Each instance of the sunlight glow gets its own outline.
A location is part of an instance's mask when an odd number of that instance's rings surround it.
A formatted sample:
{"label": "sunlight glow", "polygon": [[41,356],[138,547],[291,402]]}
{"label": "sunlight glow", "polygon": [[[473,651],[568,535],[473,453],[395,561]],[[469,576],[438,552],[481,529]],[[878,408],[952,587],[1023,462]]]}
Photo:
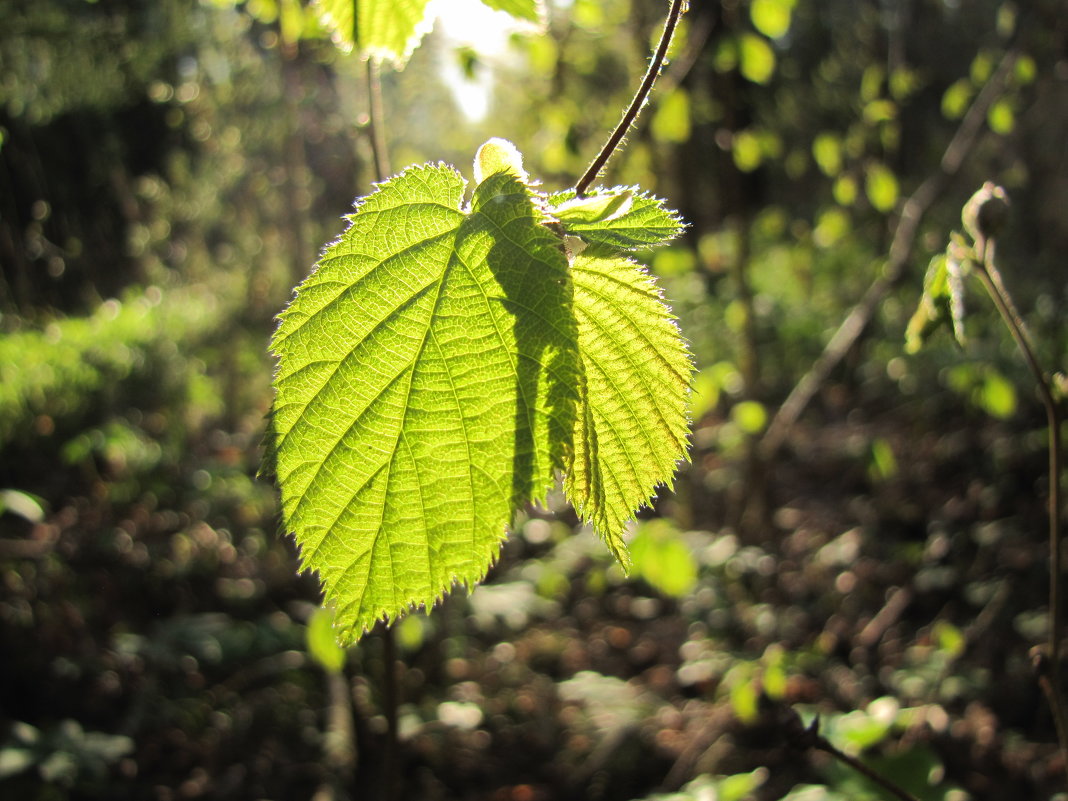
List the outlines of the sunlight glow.
{"label": "sunlight glow", "polygon": [[[485,118],[488,113],[494,85],[494,71],[509,59],[508,39],[514,33],[534,30],[534,26],[515,18],[504,12],[490,9],[479,0],[434,0],[437,28],[447,44],[439,57],[442,80],[452,93],[462,113],[470,120],[476,122]],[[463,73],[455,51],[464,47],[470,48],[478,54],[479,64],[471,78]]]}

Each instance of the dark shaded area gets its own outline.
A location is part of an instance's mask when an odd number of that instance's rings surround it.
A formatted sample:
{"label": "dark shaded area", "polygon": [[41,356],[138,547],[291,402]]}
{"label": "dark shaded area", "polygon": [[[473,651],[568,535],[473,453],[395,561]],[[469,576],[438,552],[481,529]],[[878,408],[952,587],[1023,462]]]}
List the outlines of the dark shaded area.
{"label": "dark shaded area", "polygon": [[[24,799],[219,799],[388,797],[388,765],[396,765],[400,798],[517,801],[679,799],[875,799],[871,787],[822,754],[800,750],[781,713],[785,706],[925,800],[1050,798],[1065,788],[1063,758],[1028,653],[1047,636],[1046,431],[1026,373],[980,292],[969,292],[966,349],[939,335],[919,354],[905,355],[902,340],[929,258],[943,250],[967,197],[987,179],[1006,186],[1014,210],[998,258],[1049,370],[1065,370],[1068,176],[1068,20],[1061,1],[951,3],[931,0],[797,2],[780,36],[752,2],[690,2],[685,40],[605,183],[640,184],[681,210],[690,225],[682,243],[646,255],[697,354],[692,461],[635,528],[650,555],[627,579],[559,498],[523,514],[484,587],[398,624],[391,644],[377,631],[348,652],[342,673],[328,674],[307,644],[307,622],[320,597],[314,576],[297,576],[293,543],[279,534],[274,488],[258,478],[272,367],[265,350],[274,317],[371,178],[361,67],[318,38],[282,44],[272,4],[0,1],[0,721],[0,796]],[[555,6],[545,35],[515,34],[508,59],[432,35],[404,72],[384,76],[393,162],[446,159],[463,169],[488,135],[511,137],[550,191],[572,184],[618,118],[661,24],[662,3],[580,0]],[[772,462],[761,457],[761,433],[842,320],[882,271],[904,201],[934,171],[966,112],[1010,49],[1018,61],[962,164],[920,224],[901,278],[790,430]],[[441,75],[456,58],[470,77],[492,68],[498,82],[489,119],[464,119]],[[386,670],[395,670],[400,704],[391,709]],[[532,292],[516,278],[513,299]]]}

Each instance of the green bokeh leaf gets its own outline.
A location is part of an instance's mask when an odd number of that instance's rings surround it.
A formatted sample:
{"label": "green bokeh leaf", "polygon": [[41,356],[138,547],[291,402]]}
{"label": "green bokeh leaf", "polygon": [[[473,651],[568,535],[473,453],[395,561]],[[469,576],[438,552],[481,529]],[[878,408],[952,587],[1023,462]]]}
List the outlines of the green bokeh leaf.
{"label": "green bokeh leaf", "polygon": [[691,122],[692,115],[690,97],[688,93],[682,88],[677,88],[661,99],[650,122],[650,130],[657,141],[667,143],[683,143],[689,141],[692,127]]}
{"label": "green bokeh leaf", "polygon": [[629,546],[633,562],[634,572],[656,590],[670,597],[681,598],[690,593],[697,584],[698,568],[696,559],[676,528],[667,520],[657,519],[643,523]]}
{"label": "green bokeh leaf", "polygon": [[796,0],[753,0],[750,10],[751,19],[755,28],[769,38],[780,38],[788,32],[791,22],[792,11]]}
{"label": "green bokeh leaf", "polygon": [[743,172],[751,172],[759,167],[764,159],[764,155],[759,137],[752,130],[742,130],[734,133],[731,150],[733,161],[738,169]]}
{"label": "green bokeh leaf", "polygon": [[574,301],[583,371],[574,441],[574,463],[564,487],[582,520],[591,523],[625,568],[630,561],[623,542],[624,525],[640,507],[649,503],[658,484],[670,484],[678,461],[686,457],[688,422],[686,411],[693,363],[674,320],[651,277],[639,265],[621,257],[586,251],[575,258],[572,268]]}
{"label": "green bokeh leaf", "polygon": [[766,39],[752,33],[745,33],[738,39],[739,70],[746,79],[755,83],[763,84],[768,82],[774,72],[776,64],[776,59],[774,51]]}
{"label": "green bokeh leaf", "polygon": [[343,669],[346,659],[346,651],[336,643],[333,627],[333,614],[328,608],[321,608],[314,611],[309,620],[306,630],[306,645],[309,655],[326,671],[332,673],[339,673]]}
{"label": "green bokeh leaf", "polygon": [[19,516],[32,523],[40,523],[45,519],[44,500],[38,496],[10,488],[0,490],[0,514],[9,513]]}
{"label": "green bokeh leaf", "polygon": [[1011,133],[1015,126],[1015,114],[1011,99],[1002,97],[998,99],[989,109],[987,115],[987,120],[991,130],[997,134],[1004,135]]}
{"label": "green bokeh leaf", "polygon": [[426,165],[409,169],[383,184],[359,205],[346,232],[326,251],[281,318],[271,348],[279,357],[270,447],[281,491],[284,524],[298,540],[303,568],[318,571],[328,604],[334,603],[339,640],[352,641],[377,620],[397,617],[414,605],[431,605],[456,583],[469,586],[481,579],[494,559],[517,506],[542,498],[562,469],[575,420],[579,366],[566,258],[558,240],[545,226],[527,188],[509,174],[493,175],[478,186],[469,209],[461,208],[464,179],[451,167]]}
{"label": "green bokeh leaf", "polygon": [[722,777],[716,781],[717,791],[715,798],[719,801],[745,801],[745,799],[753,798],[755,793],[767,780],[769,773],[766,768],[760,767],[748,773],[740,773]]}
{"label": "green bokeh leaf", "polygon": [[836,177],[842,170],[842,144],[840,139],[836,134],[828,132],[822,132],[815,137],[812,147],[813,156],[821,171],[829,177]]}
{"label": "green bokeh leaf", "polygon": [[897,178],[891,170],[883,164],[874,162],[868,166],[865,176],[865,188],[869,201],[876,210],[883,213],[887,213],[893,210],[899,197],[899,186]]}
{"label": "green bokeh leaf", "polygon": [[964,115],[971,100],[974,90],[972,83],[967,79],[962,78],[950,85],[943,94],[941,105],[942,115],[951,120],[960,119]]}

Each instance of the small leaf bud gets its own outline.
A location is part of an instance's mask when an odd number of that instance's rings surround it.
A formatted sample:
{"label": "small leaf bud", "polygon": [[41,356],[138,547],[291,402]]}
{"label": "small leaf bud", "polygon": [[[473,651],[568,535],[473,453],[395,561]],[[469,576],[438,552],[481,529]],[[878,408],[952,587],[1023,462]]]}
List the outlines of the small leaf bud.
{"label": "small leaf bud", "polygon": [[1056,372],[1051,377],[1051,386],[1054,399],[1063,404],[1068,400],[1068,375],[1062,372]]}
{"label": "small leaf bud", "polygon": [[1008,220],[1009,212],[1009,201],[1005,190],[988,180],[965,204],[962,214],[962,221],[967,232],[976,240],[996,237],[1003,229]]}
{"label": "small leaf bud", "polygon": [[482,145],[476,153],[474,168],[475,183],[480,183],[493,174],[502,173],[511,174],[523,183],[529,183],[529,177],[523,166],[522,156],[513,143],[500,138],[492,138]]}

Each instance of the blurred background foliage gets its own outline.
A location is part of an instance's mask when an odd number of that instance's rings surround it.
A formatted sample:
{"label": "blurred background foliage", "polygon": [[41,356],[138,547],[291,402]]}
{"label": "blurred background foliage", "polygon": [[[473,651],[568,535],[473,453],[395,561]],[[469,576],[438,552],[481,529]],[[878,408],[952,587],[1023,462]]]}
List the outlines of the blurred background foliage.
{"label": "blurred background foliage", "polygon": [[[634,573],[627,579],[558,499],[523,516],[487,584],[343,653],[331,648],[313,576],[297,576],[291,541],[278,535],[274,489],[256,477],[272,366],[265,351],[273,319],[373,175],[362,64],[331,46],[310,9],[297,0],[0,0],[0,794],[29,799],[390,797],[390,776],[403,776],[402,797],[433,799],[877,799],[885,796],[843,766],[791,749],[767,709],[793,703],[841,749],[865,758],[925,800],[1047,798],[1064,786],[1051,723],[1027,660],[1045,630],[1045,422],[1012,345],[978,295],[971,299],[967,348],[943,334],[908,356],[903,336],[930,258],[943,250],[966,198],[988,178],[1009,190],[1014,216],[998,252],[1048,368],[1067,368],[1068,12],[1061,0],[693,0],[654,99],[605,178],[666,196],[691,225],[679,243],[646,255],[697,354],[692,462],[633,532]],[[394,166],[441,158],[467,172],[475,148],[490,135],[512,139],[549,190],[571,186],[616,121],[643,70],[667,5],[656,0],[554,0],[543,32],[459,3],[441,5],[442,18],[403,72],[384,74],[388,142]],[[872,318],[771,453],[760,445],[781,407],[847,313],[884,278]],[[894,272],[890,267],[895,232],[983,92],[994,85],[959,170],[945,177]]]}

